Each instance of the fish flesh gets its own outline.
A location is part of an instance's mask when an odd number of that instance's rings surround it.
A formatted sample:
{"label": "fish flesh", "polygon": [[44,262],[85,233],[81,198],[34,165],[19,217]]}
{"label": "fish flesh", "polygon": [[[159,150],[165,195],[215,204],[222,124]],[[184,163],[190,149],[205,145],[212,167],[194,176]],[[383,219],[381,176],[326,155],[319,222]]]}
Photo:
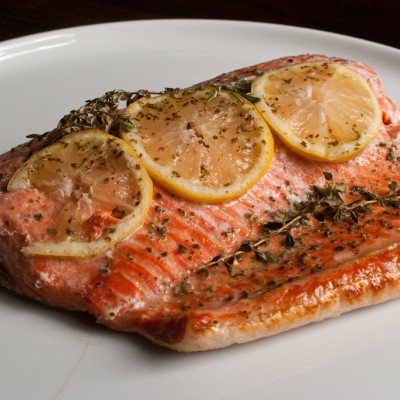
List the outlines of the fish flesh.
{"label": "fish flesh", "polygon": [[382,110],[383,125],[378,135],[357,158],[339,164],[306,160],[294,153],[277,140],[270,168],[256,185],[237,199],[217,204],[199,204],[177,197],[155,183],[152,205],[141,227],[113,248],[99,255],[87,258],[53,257],[24,254],[20,249],[44,236],[55,217],[54,203],[37,192],[24,190],[7,191],[7,183],[16,170],[33,154],[59,139],[58,133],[52,132],[19,146],[0,156],[0,281],[2,285],[23,295],[52,306],[91,313],[99,323],[117,330],[139,333],[157,344],[180,351],[199,351],[220,348],[257,339],[400,296],[400,196],[397,183],[400,179],[400,112],[395,103],[386,97],[377,74],[365,64],[321,55],[303,55],[278,59],[224,74],[201,84],[226,85],[250,81],[263,71],[298,62],[328,60],[344,64],[364,77],[376,95]]}

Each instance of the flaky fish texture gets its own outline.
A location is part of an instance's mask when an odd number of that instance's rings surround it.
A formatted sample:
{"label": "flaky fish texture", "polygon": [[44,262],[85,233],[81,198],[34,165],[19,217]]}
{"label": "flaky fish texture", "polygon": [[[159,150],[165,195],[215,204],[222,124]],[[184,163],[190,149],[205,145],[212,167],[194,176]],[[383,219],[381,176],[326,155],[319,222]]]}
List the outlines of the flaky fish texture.
{"label": "flaky fish texture", "polygon": [[[3,285],[33,299],[58,307],[89,312],[101,323],[113,329],[138,333],[163,346],[180,351],[197,351],[215,349],[264,337],[400,296],[399,197],[396,181],[400,181],[400,156],[399,151],[400,113],[395,103],[386,97],[377,74],[369,67],[360,63],[317,55],[302,55],[268,62],[224,74],[202,84],[229,85],[245,78],[250,81],[262,71],[304,61],[329,60],[341,63],[356,71],[366,79],[379,100],[384,123],[377,137],[355,160],[339,163],[326,163],[307,160],[298,156],[276,140],[274,157],[269,170],[253,188],[236,200],[214,205],[198,204],[177,197],[155,184],[153,201],[149,213],[141,227],[111,250],[91,258],[46,257],[24,254],[20,249],[43,236],[58,214],[60,206],[34,191],[7,191],[6,185],[13,173],[32,154],[56,140],[50,133],[43,138],[21,145],[0,157],[0,274]],[[34,217],[39,214],[43,217],[39,221]],[[254,246],[261,239],[262,245]]]}

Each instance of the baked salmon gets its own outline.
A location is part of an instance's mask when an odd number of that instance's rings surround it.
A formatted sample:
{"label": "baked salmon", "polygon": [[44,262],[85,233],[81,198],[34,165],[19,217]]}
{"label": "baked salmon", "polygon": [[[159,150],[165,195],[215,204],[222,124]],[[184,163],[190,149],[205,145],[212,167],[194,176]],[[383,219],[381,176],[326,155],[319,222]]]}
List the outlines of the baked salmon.
{"label": "baked salmon", "polygon": [[400,179],[400,155],[399,151],[400,113],[395,103],[386,97],[377,74],[365,64],[317,55],[304,55],[275,60],[221,75],[202,84],[227,85],[253,79],[261,72],[285,65],[307,61],[329,60],[342,63],[362,75],[368,82],[378,99],[382,110],[383,125],[376,139],[355,159],[340,163],[317,162],[303,159],[276,140],[273,160],[268,171],[254,187],[237,199],[213,205],[195,203],[175,196],[155,183],[152,205],[141,227],[111,250],[89,258],[49,257],[22,253],[21,248],[45,235],[57,213],[57,205],[37,192],[24,190],[6,191],[7,183],[13,174],[32,154],[60,138],[53,132],[19,146],[0,157],[0,273],[2,285],[35,300],[58,307],[88,312],[99,322],[113,329],[138,333],[163,346],[180,351],[196,351],[214,349],[257,339],[400,296],[400,217],[400,194],[397,183]]}

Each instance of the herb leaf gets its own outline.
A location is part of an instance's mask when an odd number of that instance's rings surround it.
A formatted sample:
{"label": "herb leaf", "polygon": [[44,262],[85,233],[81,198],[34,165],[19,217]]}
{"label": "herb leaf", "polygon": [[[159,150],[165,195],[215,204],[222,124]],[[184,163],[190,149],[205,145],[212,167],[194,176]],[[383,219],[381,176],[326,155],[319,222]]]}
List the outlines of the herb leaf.
{"label": "herb leaf", "polygon": [[[64,116],[58,123],[57,128],[53,131],[52,138],[54,142],[60,139],[67,134],[78,131],[98,128],[117,137],[120,127],[126,131],[134,131],[137,127],[129,118],[128,114],[120,112],[121,103],[125,102],[127,107],[133,102],[143,98],[150,97],[155,94],[161,94],[164,92],[152,92],[145,90],[141,90],[134,92],[129,92],[122,90],[115,90],[106,93],[102,96],[91,100],[87,100],[84,105]],[[28,138],[39,140],[46,137],[47,133],[40,135],[34,134],[28,135]]]}
{"label": "herb leaf", "polygon": [[[208,267],[215,267],[222,261],[227,268],[230,275],[233,275],[232,266],[234,261],[240,254],[253,252],[257,260],[268,264],[278,262],[281,256],[268,251],[261,252],[257,249],[263,245],[268,245],[271,238],[276,235],[285,234],[284,246],[288,249],[295,247],[295,240],[290,231],[300,225],[309,225],[311,217],[324,225],[328,221],[338,223],[347,218],[358,225],[361,217],[372,212],[371,205],[381,205],[385,207],[400,209],[400,193],[397,182],[393,181],[389,186],[391,191],[382,196],[360,187],[353,187],[350,192],[345,184],[334,183],[332,174],[324,172],[327,183],[324,187],[313,186],[312,191],[307,194],[307,200],[295,204],[293,208],[286,211],[286,217],[281,221],[268,221],[261,226],[264,236],[256,240],[245,240],[233,254],[222,253],[216,256],[208,263],[200,267],[199,271],[208,271]],[[345,198],[345,193],[359,194],[363,197],[347,204]]]}

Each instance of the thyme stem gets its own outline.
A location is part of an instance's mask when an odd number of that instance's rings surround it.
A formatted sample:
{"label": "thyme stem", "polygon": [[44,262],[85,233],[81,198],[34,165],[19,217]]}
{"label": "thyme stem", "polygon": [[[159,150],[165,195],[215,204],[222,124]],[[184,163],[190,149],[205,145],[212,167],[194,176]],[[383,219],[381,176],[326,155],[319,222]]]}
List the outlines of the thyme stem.
{"label": "thyme stem", "polygon": [[[271,237],[287,231],[291,226],[296,224],[300,220],[302,216],[300,215],[280,227],[280,228],[270,232],[270,234],[254,242],[248,242],[246,243],[251,249],[253,251],[259,247],[267,242]],[[199,270],[203,270],[213,266],[215,266],[221,262],[226,262],[234,259],[238,256],[246,253],[247,252],[242,250],[238,250],[233,253],[225,255],[223,254],[220,256],[201,266]]]}
{"label": "thyme stem", "polygon": [[[266,228],[264,236],[256,240],[243,242],[237,250],[230,254],[222,253],[214,258],[209,262],[199,267],[199,272],[208,271],[209,268],[217,266],[221,262],[229,264],[228,273],[237,257],[245,253],[255,252],[256,256],[263,255],[257,252],[258,248],[267,243],[274,236],[285,233],[291,240],[287,242],[292,244],[292,248],[294,241],[290,234],[290,230],[299,225],[305,225],[309,223],[310,218],[314,217],[317,221],[322,222],[326,219],[332,222],[338,223],[349,216],[354,223],[358,223],[360,216],[373,212],[368,206],[378,204],[390,208],[400,208],[400,192],[397,184],[394,180],[389,186],[390,191],[385,194],[380,196],[374,192],[355,187],[351,190],[366,197],[347,204],[343,198],[348,186],[334,183],[331,176],[325,174],[329,182],[324,188],[314,187],[312,192],[308,193],[308,201],[298,203],[294,206],[294,210],[287,210],[284,222],[270,222],[263,225]],[[322,211],[317,211],[318,207]]]}

